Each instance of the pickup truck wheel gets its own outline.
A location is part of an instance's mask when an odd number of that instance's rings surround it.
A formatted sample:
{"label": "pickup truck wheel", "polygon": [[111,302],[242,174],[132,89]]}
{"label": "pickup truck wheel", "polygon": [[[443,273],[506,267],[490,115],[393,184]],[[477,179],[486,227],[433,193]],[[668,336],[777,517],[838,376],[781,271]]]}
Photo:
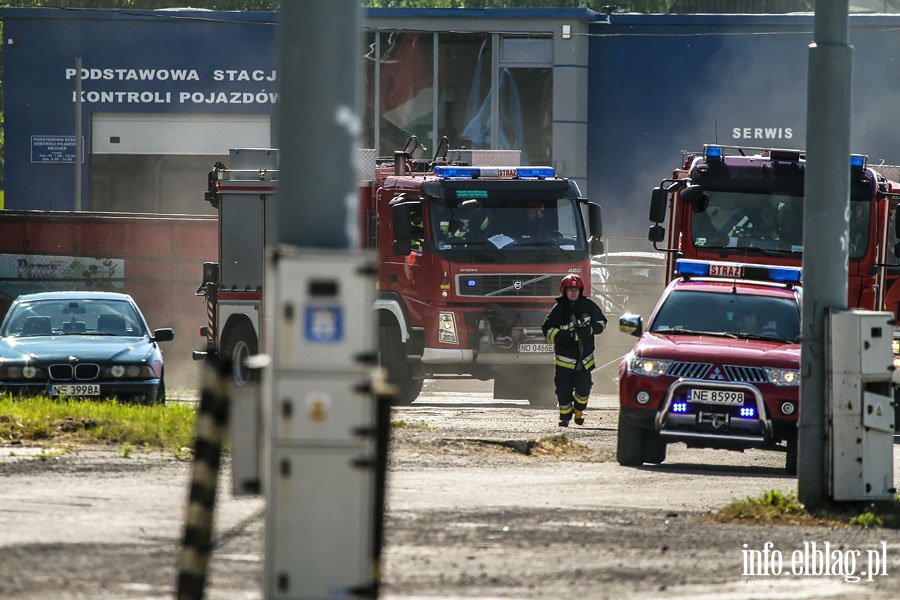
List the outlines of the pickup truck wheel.
{"label": "pickup truck wheel", "polygon": [[413,377],[413,368],[406,356],[405,344],[401,339],[400,332],[397,327],[388,325],[379,327],[379,353],[380,363],[387,371],[388,381],[398,389],[393,402],[394,406],[403,406],[411,404],[420,395],[424,380],[418,377]]}
{"label": "pickup truck wheel", "polygon": [[636,427],[624,421],[620,415],[618,423],[617,444],[617,451],[616,455],[618,463],[623,466],[638,466],[643,463],[644,443],[646,432],[642,428]]}
{"label": "pickup truck wheel", "polygon": [[659,434],[645,432],[645,441],[642,453],[642,461],[645,463],[656,464],[660,464],[664,462],[666,457],[667,443]]}
{"label": "pickup truck wheel", "polygon": [[241,386],[258,376],[256,371],[247,367],[246,362],[247,358],[258,353],[258,342],[252,327],[249,323],[239,323],[229,330],[223,341],[222,355],[232,361],[234,385]]}
{"label": "pickup truck wheel", "polygon": [[798,469],[798,440],[796,436],[787,439],[787,448],[785,464],[785,470],[790,475],[797,475]]}

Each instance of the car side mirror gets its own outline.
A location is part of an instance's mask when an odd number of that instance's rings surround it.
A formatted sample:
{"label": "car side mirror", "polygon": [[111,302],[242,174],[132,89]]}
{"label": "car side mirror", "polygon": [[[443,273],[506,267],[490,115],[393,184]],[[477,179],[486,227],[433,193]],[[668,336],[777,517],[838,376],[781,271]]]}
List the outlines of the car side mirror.
{"label": "car side mirror", "polygon": [[153,337],[154,341],[161,342],[170,341],[174,339],[174,330],[171,328],[162,328],[154,330]]}
{"label": "car side mirror", "polygon": [[639,337],[643,332],[643,326],[642,317],[639,315],[627,313],[619,317],[619,330],[622,332],[635,337]]}

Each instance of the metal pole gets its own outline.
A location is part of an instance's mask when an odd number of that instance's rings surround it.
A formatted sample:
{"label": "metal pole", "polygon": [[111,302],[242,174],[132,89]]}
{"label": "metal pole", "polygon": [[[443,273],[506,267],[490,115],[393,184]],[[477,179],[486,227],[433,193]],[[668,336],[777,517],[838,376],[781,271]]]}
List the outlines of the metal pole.
{"label": "metal pole", "polygon": [[852,48],[848,43],[848,0],[816,3],[814,41],[810,46],[809,58],[804,225],[803,289],[799,438],[798,497],[807,507],[816,508],[826,504],[827,489],[825,419],[825,404],[827,400],[825,320],[828,308],[846,308],[848,300],[848,234],[850,175],[849,156]]}
{"label": "metal pole", "polygon": [[75,114],[75,184],[74,211],[80,211],[82,207],[82,147],[80,141],[82,137],[82,103],[81,99],[82,87],[82,57],[78,56],[75,61],[76,75]]}
{"label": "metal pole", "polygon": [[290,166],[281,168],[277,212],[276,242],[305,247],[334,248],[358,248],[357,203],[356,145],[360,126],[358,113],[359,61],[361,43],[360,4],[353,0],[312,0],[305,2],[282,2],[280,8],[279,72],[280,76],[279,112],[280,164]]}

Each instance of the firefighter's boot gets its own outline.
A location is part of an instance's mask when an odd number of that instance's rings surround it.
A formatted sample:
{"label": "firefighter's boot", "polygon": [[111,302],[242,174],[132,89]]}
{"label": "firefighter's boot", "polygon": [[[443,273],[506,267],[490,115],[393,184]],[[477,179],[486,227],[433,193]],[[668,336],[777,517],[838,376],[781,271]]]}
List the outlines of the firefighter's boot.
{"label": "firefighter's boot", "polygon": [[570,403],[565,405],[559,405],[559,427],[568,427],[570,421],[572,417],[573,409],[573,405],[574,404]]}
{"label": "firefighter's boot", "polygon": [[573,408],[575,425],[584,425],[584,412],[587,407],[588,398],[581,398],[577,393],[573,394],[574,406]]}

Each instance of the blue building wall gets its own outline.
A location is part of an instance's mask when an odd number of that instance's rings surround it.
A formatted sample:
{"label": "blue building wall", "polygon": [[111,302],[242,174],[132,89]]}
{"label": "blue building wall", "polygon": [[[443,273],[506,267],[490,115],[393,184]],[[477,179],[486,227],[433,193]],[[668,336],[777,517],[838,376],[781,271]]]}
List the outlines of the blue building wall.
{"label": "blue building wall", "polygon": [[[75,130],[75,96],[74,57],[82,57],[84,101],[82,115],[85,156],[91,155],[91,112],[246,114],[274,114],[276,84],[274,80],[276,31],[273,13],[209,13],[202,11],[158,11],[154,13],[101,11],[49,11],[42,9],[7,9],[0,12],[4,20],[4,49],[5,171],[6,209],[37,209],[72,210],[75,176],[72,163],[32,163],[31,136],[73,135]],[[87,175],[83,175],[83,194],[87,194]],[[60,18],[48,18],[48,13],[57,13]]]}
{"label": "blue building wall", "polygon": [[[709,142],[749,146],[805,148],[807,66],[814,25],[813,15],[617,15],[599,16],[590,26],[588,90],[587,190],[590,198],[602,203],[607,236],[645,236],[650,189],[680,164],[682,150],[697,150]],[[91,152],[90,112],[152,112],[275,115],[276,16],[270,13],[58,11],[59,18],[48,17],[47,9],[0,9],[4,24],[4,96],[6,116],[6,208],[70,209],[74,174],[71,164],[31,163],[31,135],[71,135],[74,131],[74,95],[73,57],[81,56],[87,73],[83,119],[87,156]],[[870,163],[900,164],[900,126],[892,113],[900,82],[900,15],[855,15],[850,18],[850,42],[854,47],[851,149],[869,156]],[[367,18],[388,18],[399,29],[429,20],[446,20],[450,31],[461,18],[484,19],[485,27],[503,12],[392,10],[367,12]],[[103,93],[137,92],[136,102],[103,102]],[[519,19],[528,11],[514,11]],[[177,81],[171,73],[185,73]],[[571,13],[553,12],[557,18]]]}
{"label": "blue building wall", "polygon": [[[607,235],[644,236],[647,230],[650,190],[679,166],[682,151],[700,150],[704,143],[805,149],[809,45],[813,40],[813,15],[613,15],[610,23],[591,24],[589,104],[588,179],[592,199],[602,202]],[[900,36],[896,35],[900,15],[854,15],[850,20],[849,40],[854,49],[852,92],[851,147],[854,153],[868,154],[870,163],[900,164],[900,126],[892,114],[892,104],[900,89]]]}

